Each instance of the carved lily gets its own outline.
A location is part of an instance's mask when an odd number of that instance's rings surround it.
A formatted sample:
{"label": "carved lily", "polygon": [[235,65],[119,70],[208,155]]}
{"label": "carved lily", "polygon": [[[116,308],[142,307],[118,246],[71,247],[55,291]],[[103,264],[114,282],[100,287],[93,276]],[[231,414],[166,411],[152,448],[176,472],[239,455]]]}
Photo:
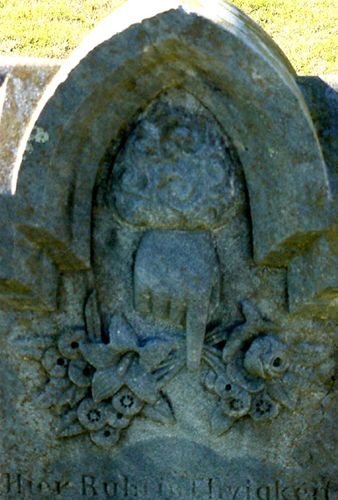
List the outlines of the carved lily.
{"label": "carved lily", "polygon": [[81,347],[81,351],[85,359],[96,368],[92,381],[92,392],[94,401],[99,402],[116,394],[123,386],[127,386],[140,400],[153,404],[158,400],[159,395],[156,377],[151,372],[166,359],[173,348],[172,342],[159,339],[139,339],[131,327],[123,317],[114,315],[109,329],[110,339],[109,344],[86,344]]}
{"label": "carved lily", "polygon": [[139,362],[139,358],[132,352],[123,355],[118,364],[105,369],[97,370],[94,375],[92,381],[92,392],[94,400],[98,402],[108,398],[115,394],[124,386],[129,387],[132,392],[142,400],[153,403],[157,400],[158,396],[156,381],[151,375],[142,368]]}
{"label": "carved lily", "polygon": [[79,387],[90,387],[93,373],[94,369],[85,361],[82,359],[77,359],[71,361],[68,368],[68,377],[73,383]]}

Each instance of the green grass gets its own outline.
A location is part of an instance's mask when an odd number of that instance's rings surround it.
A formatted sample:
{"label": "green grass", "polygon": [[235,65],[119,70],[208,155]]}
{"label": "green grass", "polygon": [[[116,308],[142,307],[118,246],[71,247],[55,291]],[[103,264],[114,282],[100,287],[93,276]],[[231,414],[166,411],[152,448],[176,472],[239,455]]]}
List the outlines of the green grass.
{"label": "green grass", "polygon": [[338,72],[337,56],[338,52],[338,4],[336,0],[237,0],[234,3],[251,17],[269,34],[285,53],[299,74],[326,74]]}
{"label": "green grass", "polygon": [[113,8],[121,4],[123,0],[108,1],[96,0],[0,0],[0,55],[17,55],[56,58],[65,58],[81,42],[84,37],[100,20],[111,12]]}
{"label": "green grass", "polygon": [[[83,38],[102,18],[106,16],[125,0],[0,0],[0,54],[56,58],[65,58],[80,43]],[[272,37],[285,53],[299,74],[326,74],[338,72],[337,58],[338,48],[338,9],[337,0],[234,0],[233,2],[257,22]]]}

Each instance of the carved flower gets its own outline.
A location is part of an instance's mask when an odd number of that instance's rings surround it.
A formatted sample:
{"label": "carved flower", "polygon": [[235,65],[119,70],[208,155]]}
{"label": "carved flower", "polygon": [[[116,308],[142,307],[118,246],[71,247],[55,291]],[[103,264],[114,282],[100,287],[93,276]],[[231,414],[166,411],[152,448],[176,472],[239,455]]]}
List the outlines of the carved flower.
{"label": "carved flower", "polygon": [[46,350],[42,358],[42,364],[45,369],[50,376],[54,378],[62,378],[66,376],[68,367],[68,361],[59,351],[56,347],[51,347]]}
{"label": "carved flower", "polygon": [[86,340],[86,334],[84,329],[80,329],[66,328],[62,333],[58,341],[58,348],[62,356],[68,359],[73,360],[77,359],[82,358],[80,347]]}
{"label": "carved flower", "polygon": [[202,381],[207,390],[217,395],[220,399],[211,419],[212,431],[219,435],[228,430],[236,420],[246,415],[250,415],[255,421],[264,421],[276,417],[279,413],[281,405],[291,409],[295,408],[298,398],[293,389],[295,385],[294,375],[290,371],[290,349],[276,336],[277,327],[260,313],[250,301],[244,300],[241,304],[246,321],[229,329],[221,326],[207,334],[203,354],[204,359],[211,368],[204,376]]}
{"label": "carved flower", "polygon": [[92,398],[89,397],[82,401],[78,408],[77,412],[78,418],[81,424],[87,429],[91,431],[95,431],[103,428],[107,422],[108,417],[110,408],[108,404],[103,402],[99,403],[94,402]]}
{"label": "carved flower", "polygon": [[[45,407],[53,407],[60,408],[64,406],[73,407],[86,396],[87,388],[91,383],[91,379],[93,370],[83,359],[79,359],[81,354],[78,348],[84,337],[84,332],[68,329],[61,337],[58,343],[58,347],[54,346],[47,349],[43,355],[41,362],[50,377],[50,381],[46,385],[44,391],[40,397],[40,403]],[[77,344],[71,347],[71,344],[76,341],[73,339],[77,339]]]}
{"label": "carved flower", "polygon": [[217,377],[214,385],[214,389],[217,394],[222,398],[228,398],[233,396],[237,394],[241,389],[238,385],[234,384],[230,379],[230,378],[223,374],[222,374],[218,376]]}
{"label": "carved flower", "polygon": [[[214,372],[210,370],[204,378],[204,384],[209,391],[217,394],[220,398],[219,411],[217,411],[213,418],[213,424],[218,429],[231,427],[232,421],[245,415],[249,412],[251,404],[251,397],[249,393],[238,385],[232,382],[227,375],[223,373],[218,375]],[[223,419],[224,415],[225,415],[233,420]]]}
{"label": "carved flower", "polygon": [[286,345],[274,336],[268,334],[267,336],[259,337],[254,340],[245,355],[244,362],[244,368],[251,374],[263,378],[275,378],[280,377],[285,373],[289,366],[288,354]]}
{"label": "carved flower", "polygon": [[68,374],[69,378],[73,383],[79,387],[89,387],[91,384],[92,377],[94,370],[87,362],[81,359],[77,359],[70,362],[68,369]]}
{"label": "carved flower", "polygon": [[110,341],[108,345],[112,353],[119,355],[132,352],[138,355],[139,363],[141,367],[149,372],[153,370],[166,359],[172,350],[176,341],[172,339],[170,340],[159,338],[149,338],[147,339],[139,338],[131,327],[123,317],[119,316],[113,316],[109,329],[109,335]]}
{"label": "carved flower", "polygon": [[251,404],[251,396],[247,392],[242,389],[238,388],[236,391],[232,391],[233,393],[221,401],[221,408],[224,413],[230,417],[235,418],[241,418],[249,412]]}
{"label": "carved flower", "polygon": [[55,407],[60,408],[67,405],[71,407],[75,406],[77,403],[83,399],[86,393],[86,388],[74,386],[69,379],[65,378],[52,378],[46,385],[43,392],[39,398],[41,405],[46,408],[54,406]]}
{"label": "carved flower", "polygon": [[113,406],[118,413],[118,414],[122,415],[126,417],[131,417],[135,415],[141,411],[143,404],[141,400],[131,391],[126,387],[124,387],[113,397],[112,402]]}
{"label": "carved flower", "polygon": [[109,329],[110,339],[109,344],[89,344],[82,346],[81,351],[86,360],[97,369],[92,379],[92,392],[94,401],[99,402],[116,394],[123,386],[127,386],[139,399],[148,403],[154,404],[159,397],[157,382],[151,372],[167,358],[172,349],[172,343],[161,339],[139,339],[125,319],[120,316],[114,316]]}
{"label": "carved flower", "polygon": [[250,412],[250,416],[256,421],[262,421],[269,420],[277,416],[279,412],[280,407],[277,403],[273,401],[267,393],[262,393],[255,396],[252,403],[252,407]]}
{"label": "carved flower", "polygon": [[99,447],[104,447],[109,448],[115,445],[119,441],[120,435],[119,431],[107,425],[99,430],[95,432],[91,432],[90,435],[91,440]]}
{"label": "carved flower", "polygon": [[127,428],[130,422],[130,419],[126,417],[126,415],[122,413],[117,411],[113,408],[109,411],[108,419],[107,417],[107,422],[112,428],[117,429],[122,429]]}

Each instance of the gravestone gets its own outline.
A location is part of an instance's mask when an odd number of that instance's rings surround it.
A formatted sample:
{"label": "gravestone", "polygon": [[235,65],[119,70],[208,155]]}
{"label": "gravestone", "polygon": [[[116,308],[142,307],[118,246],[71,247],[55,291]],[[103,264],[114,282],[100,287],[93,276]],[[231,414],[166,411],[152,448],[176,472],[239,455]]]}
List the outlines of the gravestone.
{"label": "gravestone", "polygon": [[310,81],[298,79],[289,62],[272,40],[238,9],[225,2],[168,1],[141,5],[130,0],[103,22],[60,68],[46,89],[27,127],[15,157],[2,172],[0,235],[1,457],[0,498],[99,498],[277,500],[336,499],[335,466],[335,353],[338,311],[336,185],[332,108],[336,98]]}

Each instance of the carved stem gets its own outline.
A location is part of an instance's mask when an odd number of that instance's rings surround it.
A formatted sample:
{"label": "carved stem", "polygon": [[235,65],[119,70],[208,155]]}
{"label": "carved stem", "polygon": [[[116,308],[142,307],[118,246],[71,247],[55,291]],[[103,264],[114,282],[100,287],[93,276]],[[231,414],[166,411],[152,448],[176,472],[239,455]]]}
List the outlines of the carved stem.
{"label": "carved stem", "polygon": [[120,377],[123,377],[127,371],[135,357],[135,354],[131,352],[129,352],[122,357],[119,363],[117,371]]}
{"label": "carved stem", "polygon": [[217,351],[213,348],[209,346],[204,346],[203,357],[206,362],[216,371],[219,372],[223,372],[225,371],[225,367]]}

